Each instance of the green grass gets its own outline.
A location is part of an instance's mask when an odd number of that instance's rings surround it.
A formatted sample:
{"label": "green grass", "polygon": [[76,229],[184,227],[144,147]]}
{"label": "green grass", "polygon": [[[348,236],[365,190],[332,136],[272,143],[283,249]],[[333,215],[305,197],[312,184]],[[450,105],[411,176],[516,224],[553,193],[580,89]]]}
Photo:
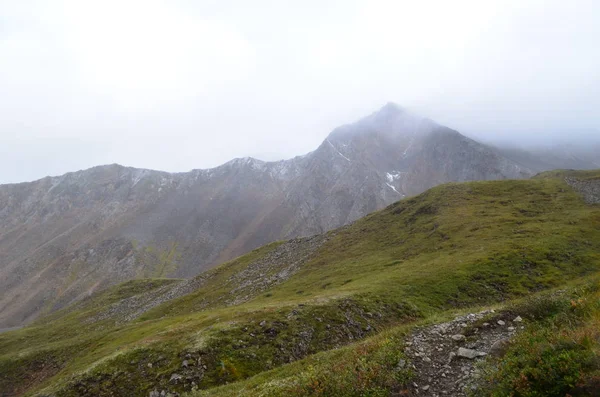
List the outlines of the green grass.
{"label": "green grass", "polygon": [[543,172],[535,176],[534,178],[539,179],[562,179],[566,177],[574,177],[580,180],[596,180],[600,179],[600,173],[596,170],[555,170]]}
{"label": "green grass", "polygon": [[531,320],[526,331],[520,334],[512,343],[506,355],[500,359],[488,359],[481,368],[484,375],[483,386],[472,395],[477,396],[491,396],[496,397],[511,396],[534,397],[541,396],[552,397],[597,395],[600,385],[600,284],[596,281],[568,293],[546,294],[529,299],[516,307],[516,311],[522,313]]}
{"label": "green grass", "polygon": [[241,271],[251,263],[259,259],[268,253],[284,242],[273,242],[257,249],[232,261],[228,262],[198,276],[206,280],[205,286],[197,291],[171,302],[166,303],[144,315],[141,319],[146,320],[192,313],[209,308],[221,307],[225,304],[219,299],[238,286],[229,280],[231,276]]}
{"label": "green grass", "polygon": [[324,247],[318,258],[307,265],[289,282],[274,289],[269,299],[295,301],[326,296],[344,296],[358,294],[396,301],[407,301],[426,309],[439,309],[457,305],[478,304],[506,299],[558,285],[567,277],[577,277],[597,269],[600,212],[583,205],[580,198],[559,180],[481,182],[440,186],[414,198],[398,202],[384,210],[368,216],[337,235],[335,239]]}
{"label": "green grass", "polygon": [[[591,279],[579,279],[567,285],[565,289],[539,293],[507,305],[502,311],[522,315],[526,322],[527,330],[521,333],[513,343],[503,359],[490,358],[479,369],[483,374],[485,386],[473,393],[473,397],[542,396],[546,397],[589,396],[598,389],[600,378],[600,284],[596,275]],[[405,364],[410,360],[401,353],[404,340],[411,327],[403,325],[391,328],[365,340],[340,349],[326,351],[254,376],[246,380],[203,391],[191,392],[190,397],[216,397],[243,396],[247,397],[282,396],[385,396],[402,394],[412,375],[410,367]],[[448,320],[447,316],[418,323],[421,325]]]}
{"label": "green grass", "polygon": [[[79,303],[48,316],[21,330],[0,335],[0,390],[24,390],[44,383],[47,379],[57,375],[67,367],[71,369],[76,368],[77,358],[82,355],[93,357],[110,326],[103,323],[85,324],[86,320],[108,305],[125,298],[149,291],[179,281],[171,279],[147,279],[130,281],[93,295]],[[110,347],[100,353],[107,354],[116,347]]]}
{"label": "green grass", "polygon": [[180,258],[180,255],[177,249],[179,245],[175,242],[170,242],[166,248],[162,249],[158,249],[151,245],[138,249],[138,242],[132,244],[135,250],[136,260],[137,261],[144,264],[144,268],[140,271],[140,275],[144,277],[161,278],[174,271],[177,267],[177,262]]}
{"label": "green grass", "polygon": [[407,363],[407,359],[398,347],[402,345],[408,327],[400,327],[384,332],[368,339],[340,349],[330,350],[310,356],[308,358],[261,373],[247,380],[191,394],[196,397],[213,396],[301,396],[386,396],[393,392],[402,392],[413,375]]}
{"label": "green grass", "polygon": [[[409,375],[392,369],[387,344],[398,347],[400,335],[386,329],[400,329],[416,321],[429,321],[434,317],[457,309],[508,302],[596,274],[600,269],[600,207],[587,205],[563,180],[566,174],[588,179],[600,178],[600,172],[573,173],[564,171],[543,174],[532,180],[447,184],[393,204],[337,231],[301,269],[285,282],[264,291],[242,304],[228,307],[222,299],[239,285],[230,277],[276,248],[281,242],[268,245],[201,275],[203,286],[194,292],[156,307],[136,320],[122,325],[108,319],[100,322],[89,322],[112,302],[174,282],[167,280],[141,280],[123,284],[18,331],[0,334],[0,382],[0,386],[31,394],[42,390],[60,395],[144,395],[157,386],[180,392],[209,388],[246,379],[258,395],[296,394],[303,395],[378,395],[401,388]],[[171,374],[184,371],[180,365],[189,356],[195,363],[199,360],[207,367],[200,376],[175,384],[169,381]],[[288,379],[296,364],[305,377]],[[370,359],[357,367],[362,348]],[[357,370],[365,384],[353,384]],[[49,371],[38,369],[46,360],[50,360]],[[273,388],[261,390],[268,376]],[[350,384],[354,393],[335,385]],[[331,363],[340,364],[330,377]],[[402,375],[380,376],[383,372]]]}

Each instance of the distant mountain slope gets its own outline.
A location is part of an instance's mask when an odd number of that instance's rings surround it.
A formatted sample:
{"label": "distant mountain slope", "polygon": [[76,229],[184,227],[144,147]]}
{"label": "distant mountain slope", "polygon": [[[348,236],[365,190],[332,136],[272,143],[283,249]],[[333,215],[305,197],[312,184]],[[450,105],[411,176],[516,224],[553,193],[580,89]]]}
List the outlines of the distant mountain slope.
{"label": "distant mountain slope", "polygon": [[532,149],[500,147],[498,149],[499,154],[536,172],[546,171],[552,169],[568,169],[591,170],[600,168],[600,144],[591,144],[586,147],[566,144],[561,146],[555,146],[543,149]]}
{"label": "distant mountain slope", "polygon": [[[600,275],[600,205],[600,178],[600,171],[546,173],[529,180],[488,181],[444,184],[417,196],[398,201],[347,226],[316,236],[271,243],[188,280],[135,280],[107,289],[17,331],[0,334],[0,389],[8,395],[73,396],[149,396],[205,389],[208,396],[216,386],[230,384],[216,395],[319,395],[310,391],[334,387],[332,376],[314,383],[314,367],[325,366],[324,373],[340,371],[340,366],[351,368],[348,377],[337,381],[348,393],[325,392],[321,395],[362,395],[351,390],[356,380],[378,384],[378,395],[396,395],[400,387],[415,388],[408,374],[395,378],[401,358],[405,368],[422,368],[424,357],[417,354],[404,355],[407,325],[422,319],[454,318],[456,309],[503,303],[548,289],[569,287],[569,282],[580,282]],[[435,373],[449,361],[448,351],[470,346],[483,322],[506,331],[493,338],[508,337],[517,324],[507,323],[518,315],[510,310],[501,317],[480,318],[477,324],[459,318],[451,332],[437,327],[436,336],[447,348]],[[557,309],[535,299],[519,324],[535,332],[534,317]],[[387,348],[384,357],[375,354],[357,341],[368,338]],[[452,384],[465,373],[459,357],[448,372]],[[257,390],[233,383],[263,373],[268,379],[252,381]],[[307,357],[311,360],[291,367],[298,373],[281,375],[278,369]],[[565,299],[566,311],[578,311],[584,300]],[[369,371],[369,363],[389,357],[387,366]],[[449,339],[457,332],[465,332],[467,340]],[[530,351],[533,365],[537,365],[536,351]]]}
{"label": "distant mountain slope", "polygon": [[121,281],[144,277],[190,277],[218,264],[271,241],[316,234],[344,225],[403,197],[413,195],[444,182],[529,177],[531,170],[452,130],[410,113],[392,103],[355,123],[335,129],[316,150],[306,155],[283,161],[265,162],[250,158],[236,159],[216,168],[175,174],[110,165],[27,183],[0,186],[0,328],[19,325],[85,297],[93,291]]}

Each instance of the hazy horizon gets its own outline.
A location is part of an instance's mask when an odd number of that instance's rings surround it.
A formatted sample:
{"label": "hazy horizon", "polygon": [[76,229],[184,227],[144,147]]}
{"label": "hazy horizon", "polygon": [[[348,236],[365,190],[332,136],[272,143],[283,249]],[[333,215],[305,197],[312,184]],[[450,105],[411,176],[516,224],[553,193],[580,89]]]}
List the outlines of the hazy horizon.
{"label": "hazy horizon", "polygon": [[583,145],[600,139],[600,55],[596,45],[600,32],[600,4],[592,0],[561,1],[461,1],[449,3],[440,1],[308,1],[294,6],[277,2],[155,1],[132,1],[79,2],[75,0],[0,2],[0,155],[0,183],[22,182],[110,163],[175,172],[217,166],[233,158],[250,156],[266,160],[286,159],[313,151],[332,129],[366,116],[390,101],[483,142],[526,147],[570,143]]}
{"label": "hazy horizon", "polygon": [[[600,148],[600,131],[592,130],[584,130],[574,131],[568,136],[564,136],[564,132],[548,130],[535,132],[540,134],[544,134],[550,139],[545,143],[539,143],[534,140],[522,139],[518,141],[513,139],[503,139],[502,134],[490,134],[481,136],[463,133],[463,134],[484,144],[491,145],[497,148],[502,149],[543,150],[549,150],[562,147],[566,144],[574,148],[581,149],[585,149],[588,143],[592,143],[594,147],[589,149],[595,149]],[[207,169],[217,167],[237,158],[245,158],[249,157],[266,162],[273,162],[290,159],[297,156],[303,156],[315,150],[322,142],[320,141],[315,147],[306,152],[292,154],[288,156],[282,155],[275,153],[257,153],[239,156],[230,158],[221,163],[206,167],[195,167],[183,170],[169,170],[145,167],[140,167],[135,165],[115,162],[94,164],[87,167],[76,169],[70,169],[58,174],[51,174],[45,175],[28,180],[14,181],[4,182],[0,181],[0,184],[6,184],[26,182],[42,179],[49,176],[54,177],[62,175],[66,173],[75,172],[99,166],[106,166],[116,164],[126,167],[129,167],[174,173],[188,172],[197,169]],[[323,142],[331,131],[329,131],[321,137]],[[349,123],[344,123],[340,125],[353,123],[358,118]]]}

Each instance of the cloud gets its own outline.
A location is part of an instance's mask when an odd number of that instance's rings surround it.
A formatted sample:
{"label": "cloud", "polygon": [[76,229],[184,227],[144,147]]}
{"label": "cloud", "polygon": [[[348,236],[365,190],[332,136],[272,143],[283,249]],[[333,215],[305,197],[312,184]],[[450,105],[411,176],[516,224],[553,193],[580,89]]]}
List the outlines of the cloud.
{"label": "cloud", "polygon": [[[0,161],[0,182],[24,180],[114,161],[135,166],[178,171],[215,166],[232,158],[267,152],[270,158],[289,157],[314,149],[332,128],[365,115],[391,100],[472,136],[519,140],[543,135],[540,131],[592,131],[600,125],[600,52],[596,51],[599,34],[600,3],[593,0],[420,1],[380,0],[277,2],[267,0],[245,1],[129,0],[115,1],[37,0],[2,1],[0,28],[0,141],[5,155]],[[14,167],[14,159],[26,159],[28,167]]]}
{"label": "cloud", "polygon": [[64,4],[63,27],[63,39],[72,54],[78,70],[81,84],[98,94],[105,95],[128,108],[148,105],[210,93],[222,85],[248,78],[254,63],[253,47],[234,27],[224,21],[192,18],[183,11],[162,1],[120,1],[84,2],[73,0]]}

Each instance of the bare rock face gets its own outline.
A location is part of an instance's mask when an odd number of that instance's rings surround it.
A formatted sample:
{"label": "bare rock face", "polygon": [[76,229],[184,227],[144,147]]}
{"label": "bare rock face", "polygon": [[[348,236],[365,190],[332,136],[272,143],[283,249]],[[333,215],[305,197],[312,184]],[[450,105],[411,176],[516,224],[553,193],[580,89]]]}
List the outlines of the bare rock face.
{"label": "bare rock face", "polygon": [[85,297],[95,290],[130,279],[144,277],[191,277],[213,266],[271,241],[313,235],[344,225],[400,199],[445,182],[530,177],[531,171],[491,149],[434,122],[411,114],[392,103],[356,123],[336,128],[314,152],[285,161],[265,162],[250,158],[236,159],[216,168],[175,174],[110,165],[43,179],[33,182],[0,186],[0,328],[20,325]]}
{"label": "bare rock face", "polygon": [[588,180],[582,180],[572,177],[566,177],[565,180],[572,188],[582,195],[586,203],[591,204],[600,204],[600,180],[596,179]]}

